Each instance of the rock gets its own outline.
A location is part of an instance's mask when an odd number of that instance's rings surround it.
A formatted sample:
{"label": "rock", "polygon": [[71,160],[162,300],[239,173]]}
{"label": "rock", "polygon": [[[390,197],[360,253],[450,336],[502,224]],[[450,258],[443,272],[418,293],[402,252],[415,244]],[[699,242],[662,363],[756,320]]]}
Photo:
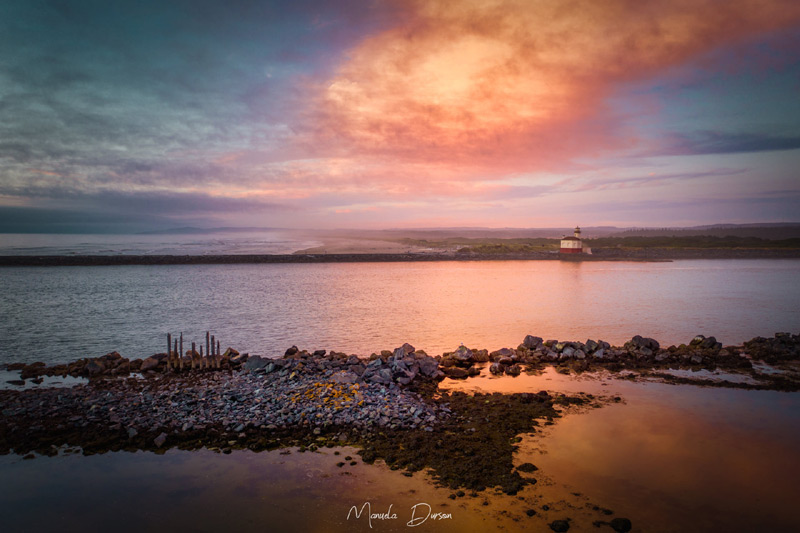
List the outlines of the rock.
{"label": "rock", "polygon": [[153,441],[155,445],[159,448],[163,446],[167,438],[167,434],[162,432],[162,433],[157,436]]}
{"label": "rock", "polygon": [[138,431],[134,428],[128,428],[127,431],[128,437],[129,439],[133,438],[138,435]]}
{"label": "rock", "polygon": [[711,336],[704,339],[699,345],[700,349],[712,349],[716,347],[717,341],[715,337]]}
{"label": "rock", "polygon": [[543,342],[542,338],[530,335],[527,335],[523,341],[523,345],[530,350],[534,350],[544,343]]}
{"label": "rock", "polygon": [[473,353],[470,349],[463,345],[462,345],[453,353],[453,357],[458,361],[464,363],[473,361]]}
{"label": "rock", "polygon": [[341,371],[337,372],[330,377],[331,381],[335,383],[342,383],[351,384],[356,382],[358,378],[358,375],[352,372],[348,371]]}
{"label": "rock", "polygon": [[689,346],[697,346],[701,344],[705,339],[705,336],[701,335],[697,335],[690,341]]}
{"label": "rock", "polygon": [[499,363],[495,362],[490,365],[490,369],[489,369],[491,373],[496,375],[500,375],[504,373],[504,366]]}
{"label": "rock", "polygon": [[577,349],[576,351],[575,349],[573,356],[577,359],[584,359],[586,358],[586,354],[583,350],[579,349]]}
{"label": "rock", "polygon": [[296,355],[299,351],[298,347],[295,345],[293,345],[285,351],[284,357]]}
{"label": "rock", "polygon": [[480,350],[478,350],[474,353],[473,358],[475,362],[487,362],[490,360],[490,356],[488,350],[484,349]]}
{"label": "rock", "polygon": [[587,353],[591,353],[598,349],[601,346],[595,341],[590,339],[584,344],[584,348]]}
{"label": "rock", "polygon": [[318,349],[320,350],[316,350],[313,352],[313,356],[318,357],[323,357],[326,355],[327,351],[324,349]]}
{"label": "rock", "polygon": [[103,373],[105,369],[105,367],[101,361],[94,359],[89,361],[85,368],[89,376],[96,376]]}
{"label": "rock", "polygon": [[538,470],[538,467],[537,467],[531,463],[527,462],[529,463],[524,463],[517,467],[517,470],[521,472],[530,473],[534,472]]}
{"label": "rock", "polygon": [[468,377],[469,375],[468,371],[462,368],[458,367],[450,367],[443,370],[446,376],[455,379],[463,379]]}
{"label": "rock", "polygon": [[614,518],[610,523],[611,528],[615,531],[619,533],[625,533],[629,532],[632,528],[632,524],[630,520],[626,518]]}
{"label": "rock", "polygon": [[432,357],[427,356],[419,360],[419,370],[424,376],[431,377],[438,371],[439,367],[439,363]]}
{"label": "rock", "polygon": [[271,362],[268,359],[257,356],[251,356],[244,364],[242,369],[249,371],[253,371],[263,369]]}
{"label": "rock", "polygon": [[231,347],[228,347],[221,357],[226,358],[231,358],[239,355],[239,351],[236,350]]}
{"label": "rock", "polygon": [[562,358],[570,358],[574,355],[576,351],[573,347],[569,346],[566,346],[561,350],[561,354]]}
{"label": "rock", "polygon": [[491,352],[490,356],[493,360],[497,360],[503,358],[509,358],[515,355],[514,351],[508,348],[500,348],[502,349]]}
{"label": "rock", "polygon": [[646,338],[636,335],[629,341],[625,343],[624,348],[630,352],[637,352],[649,356],[660,349],[660,345],[656,340],[651,338]]}
{"label": "rock", "polygon": [[703,357],[698,354],[694,354],[696,355],[692,355],[690,359],[691,363],[696,364],[701,364],[703,361]]}
{"label": "rock", "polygon": [[512,376],[516,376],[520,375],[521,371],[521,367],[516,364],[514,364],[505,368],[505,373]]}
{"label": "rock", "polygon": [[153,370],[157,368],[159,363],[159,360],[153,356],[143,359],[140,369],[141,373],[149,370]]}
{"label": "rock", "polygon": [[510,365],[514,364],[514,360],[513,358],[509,356],[504,356],[506,357],[501,357],[496,360],[496,362],[502,365]]}
{"label": "rock", "polygon": [[560,533],[567,532],[570,528],[568,520],[555,520],[549,524],[550,529],[555,532]]}
{"label": "rock", "polygon": [[395,355],[399,350],[403,357],[407,355],[411,354],[415,352],[415,347],[408,343],[404,343],[403,345],[395,350]]}

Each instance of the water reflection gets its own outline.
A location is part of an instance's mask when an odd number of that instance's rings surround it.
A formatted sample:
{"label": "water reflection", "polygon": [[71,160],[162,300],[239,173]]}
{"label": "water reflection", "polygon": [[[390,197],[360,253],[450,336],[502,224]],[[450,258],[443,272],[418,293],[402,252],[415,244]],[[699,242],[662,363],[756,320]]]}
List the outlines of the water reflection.
{"label": "water reflection", "polygon": [[765,391],[748,391],[620,381],[607,374],[572,378],[549,370],[540,375],[515,378],[486,378],[476,381],[448,382],[450,389],[513,392],[561,391],[623,396],[625,403],[614,403],[577,415],[568,415],[533,438],[526,438],[516,460],[534,462],[565,496],[575,491],[587,495],[595,505],[626,511],[628,517],[647,531],[787,531],[800,529],[800,520],[794,508],[800,471],[800,394]]}

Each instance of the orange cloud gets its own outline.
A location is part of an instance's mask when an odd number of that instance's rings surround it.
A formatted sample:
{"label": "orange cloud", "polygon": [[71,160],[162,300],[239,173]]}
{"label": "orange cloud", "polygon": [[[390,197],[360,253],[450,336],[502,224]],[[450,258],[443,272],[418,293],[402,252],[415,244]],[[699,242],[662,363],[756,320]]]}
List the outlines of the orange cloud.
{"label": "orange cloud", "polygon": [[336,147],[338,155],[374,158],[375,165],[437,164],[475,171],[474,176],[484,180],[491,173],[561,169],[575,156],[584,157],[637,142],[634,135],[622,133],[603,103],[618,83],[645,78],[719,46],[796,23],[800,16],[800,4],[794,0],[655,0],[578,0],[568,1],[520,0],[420,0],[408,2],[409,16],[402,18],[402,25],[369,37],[347,53],[348,58],[321,89],[312,138],[318,146]]}

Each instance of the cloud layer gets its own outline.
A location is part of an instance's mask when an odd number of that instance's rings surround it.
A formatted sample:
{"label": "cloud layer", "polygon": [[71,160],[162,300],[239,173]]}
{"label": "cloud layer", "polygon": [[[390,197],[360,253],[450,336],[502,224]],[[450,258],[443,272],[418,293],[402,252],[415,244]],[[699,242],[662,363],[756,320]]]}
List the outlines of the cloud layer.
{"label": "cloud layer", "polygon": [[[212,210],[234,222],[326,227],[332,225],[517,225],[568,224],[596,202],[634,202],[657,196],[686,207],[679,221],[704,222],[709,216],[731,220],[751,195],[799,189],[789,170],[798,164],[800,110],[796,97],[800,60],[795,44],[800,41],[800,4],[794,1],[628,0],[425,0],[361,2],[169,2],[106,3],[21,0],[0,5],[0,205],[101,210],[113,204],[132,213],[189,216],[191,211]],[[715,188],[723,184],[732,208],[717,208]],[[790,213],[797,196],[789,193],[783,210]],[[613,212],[595,223],[616,221]],[[763,219],[765,213],[752,211],[747,217]],[[288,212],[303,212],[286,224]],[[658,224],[670,221],[666,208]],[[698,206],[709,199],[707,214]]]}

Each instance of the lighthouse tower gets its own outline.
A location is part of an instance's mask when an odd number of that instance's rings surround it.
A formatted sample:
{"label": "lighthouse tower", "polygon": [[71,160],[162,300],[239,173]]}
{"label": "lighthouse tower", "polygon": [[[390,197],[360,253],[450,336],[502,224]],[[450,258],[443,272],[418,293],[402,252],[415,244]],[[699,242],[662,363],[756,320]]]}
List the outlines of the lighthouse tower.
{"label": "lighthouse tower", "polygon": [[583,250],[581,238],[581,232],[580,227],[576,227],[574,231],[574,236],[566,236],[562,238],[560,248],[560,253],[575,254],[582,253]]}

